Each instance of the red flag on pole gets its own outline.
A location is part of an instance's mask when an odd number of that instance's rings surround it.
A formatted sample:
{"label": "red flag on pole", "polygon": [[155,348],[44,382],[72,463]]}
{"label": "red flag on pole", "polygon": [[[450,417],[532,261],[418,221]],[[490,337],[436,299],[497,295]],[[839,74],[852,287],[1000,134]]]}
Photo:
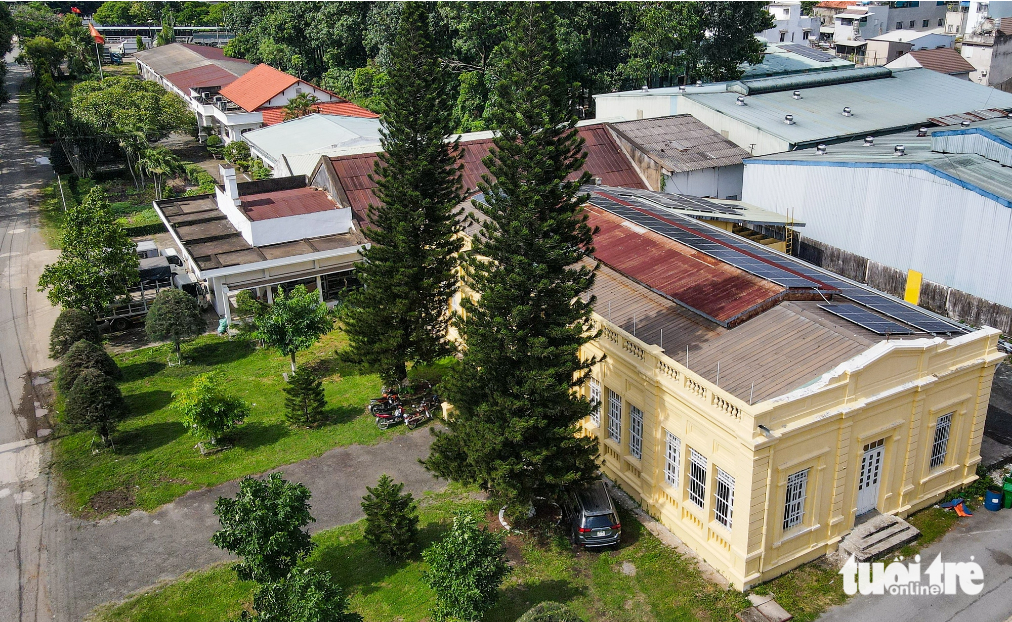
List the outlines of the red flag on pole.
{"label": "red flag on pole", "polygon": [[80,9],[76,7],[71,7],[71,11],[72,13],[80,15],[81,13]]}
{"label": "red flag on pole", "polygon": [[97,44],[104,45],[105,41],[104,37],[97,31],[93,24],[88,24],[90,33],[93,38]]}

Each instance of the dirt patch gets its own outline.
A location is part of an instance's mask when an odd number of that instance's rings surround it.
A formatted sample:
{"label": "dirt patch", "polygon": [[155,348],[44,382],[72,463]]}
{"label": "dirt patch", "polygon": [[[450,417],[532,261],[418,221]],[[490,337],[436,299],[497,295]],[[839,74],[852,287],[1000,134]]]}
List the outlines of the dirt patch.
{"label": "dirt patch", "polygon": [[135,504],[135,499],[133,494],[126,489],[116,489],[114,490],[104,491],[94,494],[90,501],[91,508],[97,513],[101,515],[109,514],[117,512],[121,510],[132,508]]}

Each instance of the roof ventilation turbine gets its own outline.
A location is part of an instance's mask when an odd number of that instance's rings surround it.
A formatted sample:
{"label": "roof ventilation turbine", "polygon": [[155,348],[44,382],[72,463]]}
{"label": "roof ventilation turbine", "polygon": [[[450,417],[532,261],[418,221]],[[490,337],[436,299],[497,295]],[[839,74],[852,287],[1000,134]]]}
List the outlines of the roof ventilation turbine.
{"label": "roof ventilation turbine", "polygon": [[917,136],[920,137],[926,137],[928,132],[928,128],[926,127],[921,127],[918,129]]}
{"label": "roof ventilation turbine", "polygon": [[796,100],[798,100],[802,99],[801,91],[799,90],[794,90],[792,94],[792,98]]}
{"label": "roof ventilation turbine", "polygon": [[695,86],[700,87],[704,84],[703,83],[702,80],[697,80]]}
{"label": "roof ventilation turbine", "polygon": [[745,97],[740,95],[736,98],[736,104],[740,106],[745,106],[746,104]]}
{"label": "roof ventilation turbine", "polygon": [[682,93],[686,92],[686,86],[684,85],[680,85],[678,86],[678,90],[681,94]]}
{"label": "roof ventilation turbine", "polygon": [[842,112],[843,116],[849,117],[853,115],[852,110],[849,106],[845,107],[844,107]]}
{"label": "roof ventilation turbine", "polygon": [[793,125],[795,124],[794,117],[792,114],[787,114],[784,119],[784,123],[789,125]]}
{"label": "roof ventilation turbine", "polygon": [[874,137],[872,136],[866,136],[864,140],[864,145],[865,147],[869,147],[874,146]]}
{"label": "roof ventilation turbine", "polygon": [[964,128],[968,127],[971,125],[970,121],[966,120],[962,120],[964,121],[961,121],[960,126]]}
{"label": "roof ventilation turbine", "polygon": [[897,156],[904,156],[905,154],[905,146],[900,144],[901,145],[896,145],[894,148],[894,155]]}
{"label": "roof ventilation turbine", "polygon": [[649,86],[645,84],[641,87],[641,91],[644,92],[649,92]]}
{"label": "roof ventilation turbine", "polygon": [[817,155],[825,155],[827,152],[827,146],[824,144],[821,144],[817,145],[816,150]]}

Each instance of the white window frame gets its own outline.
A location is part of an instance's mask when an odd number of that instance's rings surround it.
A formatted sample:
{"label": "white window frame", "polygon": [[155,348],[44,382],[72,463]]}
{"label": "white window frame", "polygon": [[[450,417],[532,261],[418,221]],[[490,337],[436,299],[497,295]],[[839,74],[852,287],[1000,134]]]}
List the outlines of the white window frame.
{"label": "white window frame", "polygon": [[717,522],[729,530],[732,526],[734,489],[734,485],[735,481],[733,477],[718,467],[715,467],[716,471],[716,483],[714,489],[714,517]]}
{"label": "white window frame", "polygon": [[592,377],[589,379],[589,397],[593,408],[591,412],[590,419],[595,426],[600,427],[601,423],[601,385],[599,381]]}
{"label": "white window frame", "polygon": [[665,479],[668,484],[677,488],[678,486],[680,471],[680,439],[673,434],[665,430],[666,438],[666,452]]}
{"label": "white window frame", "polygon": [[643,413],[638,407],[630,405],[629,434],[629,451],[632,456],[638,459],[642,458]]}
{"label": "white window frame", "polygon": [[783,529],[785,531],[802,524],[804,519],[804,508],[806,496],[807,482],[810,469],[805,469],[789,475],[787,479],[784,510]]}
{"label": "white window frame", "polygon": [[949,413],[939,417],[936,423],[929,465],[929,470],[933,470],[944,465],[947,454],[947,446],[951,429],[951,421],[954,413]]}
{"label": "white window frame", "polygon": [[622,410],[622,396],[613,391],[609,390],[609,406],[607,434],[608,438],[617,442],[621,442]]}
{"label": "white window frame", "polygon": [[707,464],[707,459],[696,451],[690,447],[690,463],[688,489],[689,487],[689,501],[701,509],[704,508],[706,496]]}

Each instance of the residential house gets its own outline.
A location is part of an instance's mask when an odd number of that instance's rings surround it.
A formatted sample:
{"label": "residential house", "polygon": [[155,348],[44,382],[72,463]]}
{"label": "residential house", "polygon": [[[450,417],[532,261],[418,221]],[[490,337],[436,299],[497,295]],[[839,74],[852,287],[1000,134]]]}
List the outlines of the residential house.
{"label": "residential house", "polygon": [[770,43],[806,43],[811,38],[817,38],[819,29],[820,21],[818,17],[810,15],[802,15],[802,5],[800,0],[782,0],[769,3],[766,8],[776,21],[775,25],[769,29],[756,34]]}
{"label": "residential house", "polygon": [[970,80],[986,86],[991,86],[1006,92],[1012,92],[1012,17],[999,18],[983,17],[963,35],[960,51],[962,55],[975,69],[970,75]]}
{"label": "residential house", "polygon": [[929,49],[914,51],[902,56],[886,65],[887,68],[895,69],[920,67],[969,81],[970,73],[976,69],[955,50],[950,48],[942,48],[940,49]]}
{"label": "residential house", "polygon": [[[219,81],[230,81],[250,71],[255,66],[243,60],[227,57],[222,50],[214,47],[182,43],[173,43],[137,52],[134,56],[138,72],[143,79],[155,81],[167,90],[174,92],[185,100],[189,98],[189,87],[182,88],[167,77],[173,75],[183,82],[188,82],[186,71],[201,69],[217,76]],[[191,75],[202,75],[198,73]]]}
{"label": "residential house", "polygon": [[894,30],[867,40],[863,65],[885,65],[914,50],[926,50],[948,48],[953,48],[955,36],[944,33],[940,27],[929,31],[903,30]]}
{"label": "residential house", "polygon": [[816,5],[811,12],[820,19],[820,32],[818,38],[820,42],[832,42],[835,28],[835,16],[846,11],[851,7],[857,4],[857,0],[824,0]]}
{"label": "residential house", "polygon": [[913,30],[921,32],[945,27],[946,13],[946,2],[937,2],[897,1],[895,2],[872,2],[853,6],[834,16],[833,43],[837,52],[860,59],[865,57],[867,41],[895,30]]}
{"label": "residential house", "polygon": [[[350,148],[375,152],[380,148],[380,123],[377,117],[358,117],[315,113],[295,119],[263,127],[243,134],[243,140],[249,144],[252,154],[258,157],[275,172],[275,177],[293,174],[309,174],[322,155],[344,153]],[[306,168],[293,173],[288,158],[304,154],[316,154],[305,161]],[[265,120],[269,114],[265,111]]]}

